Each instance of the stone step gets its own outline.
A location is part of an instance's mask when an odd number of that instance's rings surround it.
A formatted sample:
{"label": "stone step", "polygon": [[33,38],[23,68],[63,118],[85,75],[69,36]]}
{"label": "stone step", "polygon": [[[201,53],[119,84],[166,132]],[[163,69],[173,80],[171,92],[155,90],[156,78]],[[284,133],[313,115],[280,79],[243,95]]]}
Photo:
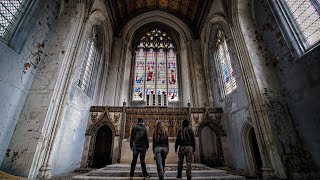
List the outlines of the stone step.
{"label": "stone step", "polygon": [[[111,165],[109,165],[106,167],[101,169],[116,170],[130,170],[130,164],[115,164]],[[209,170],[210,168],[202,164],[192,164],[192,170]],[[177,169],[177,164],[166,164],[165,170],[168,171],[176,171]],[[147,164],[146,167],[147,171],[156,171],[156,165],[152,164]],[[137,164],[135,170],[136,171],[141,171],[141,165],[139,164]],[[183,169],[186,169],[186,166],[184,165]]]}
{"label": "stone step", "polygon": [[[78,176],[72,177],[72,179],[79,180],[128,180],[131,178],[127,177],[102,177],[83,176],[82,175]],[[218,176],[200,177],[192,177],[192,180],[207,180],[211,179],[218,180],[224,180],[228,179],[233,180],[244,180],[245,178],[241,176],[231,175],[227,175],[229,176]],[[155,180],[159,179],[157,176],[155,177],[146,178],[142,177],[134,177],[131,179],[136,180]],[[177,180],[177,178],[175,177],[164,177],[165,180]],[[184,177],[183,176],[182,180],[186,180],[188,178]]]}
{"label": "stone step", "polygon": [[[86,174],[89,176],[106,176],[106,175],[114,177],[125,177],[129,176],[129,170],[125,171],[121,170],[103,170],[99,169],[99,170],[92,171]],[[206,170],[196,171],[192,171],[192,175],[195,176],[207,177],[210,176],[226,176],[226,172],[222,170],[219,170],[214,169],[210,170]],[[165,174],[166,177],[175,177],[177,173],[176,171],[166,171]],[[148,174],[151,176],[158,176],[158,172],[156,171],[148,171]],[[142,172],[135,171],[135,175],[139,177],[143,176],[142,175]],[[185,176],[185,171],[183,171],[183,176]]]}
{"label": "stone step", "polygon": [[[97,179],[98,180],[107,179],[105,180],[112,179],[129,179],[130,164],[112,164],[114,165],[109,165],[103,168],[94,170],[88,173],[72,177],[72,179],[87,180]],[[192,164],[192,173],[193,179],[245,179],[244,177],[227,174],[227,171],[211,168],[210,168],[202,164]],[[142,177],[141,166],[140,164],[137,164],[135,171],[134,179],[158,179],[158,175],[155,164],[147,164],[146,167],[148,172],[151,177],[147,178]],[[166,164],[166,170],[164,175],[165,179],[176,179],[177,171],[177,164]],[[185,165],[182,176],[186,178]]]}

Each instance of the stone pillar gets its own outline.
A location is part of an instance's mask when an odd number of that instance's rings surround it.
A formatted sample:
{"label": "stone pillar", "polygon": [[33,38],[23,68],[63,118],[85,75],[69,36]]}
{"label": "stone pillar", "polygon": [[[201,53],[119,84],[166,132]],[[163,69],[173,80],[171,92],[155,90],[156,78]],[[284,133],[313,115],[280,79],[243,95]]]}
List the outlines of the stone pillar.
{"label": "stone pillar", "polygon": [[120,133],[119,142],[119,151],[118,156],[117,163],[120,163],[121,156],[122,146],[122,142],[124,138],[125,130],[126,113],[125,110],[126,112],[126,102],[123,102],[122,116],[121,121]]}

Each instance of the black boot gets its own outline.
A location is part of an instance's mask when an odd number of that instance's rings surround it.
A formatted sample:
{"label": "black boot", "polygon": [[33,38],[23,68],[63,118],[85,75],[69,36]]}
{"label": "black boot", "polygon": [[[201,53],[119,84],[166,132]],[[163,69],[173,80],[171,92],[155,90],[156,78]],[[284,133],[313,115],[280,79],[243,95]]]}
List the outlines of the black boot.
{"label": "black boot", "polygon": [[160,175],[159,176],[159,180],[164,180],[164,177]]}
{"label": "black boot", "polygon": [[191,180],[191,177],[187,177],[187,180]]}
{"label": "black boot", "polygon": [[178,168],[178,173],[176,178],[181,179],[182,177],[182,168]]}

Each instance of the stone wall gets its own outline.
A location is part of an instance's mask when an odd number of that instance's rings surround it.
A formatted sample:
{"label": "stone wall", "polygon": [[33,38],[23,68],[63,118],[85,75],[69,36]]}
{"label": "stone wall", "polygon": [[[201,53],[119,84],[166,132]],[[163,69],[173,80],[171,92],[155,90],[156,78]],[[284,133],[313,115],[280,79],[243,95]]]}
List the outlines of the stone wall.
{"label": "stone wall", "polygon": [[[29,91],[10,143],[7,154],[2,164],[2,169],[13,174],[30,178],[41,177],[47,178],[51,176],[51,168],[54,173],[60,173],[73,170],[80,166],[81,155],[84,142],[84,134],[87,123],[87,119],[88,113],[83,113],[86,108],[89,112],[89,104],[91,101],[85,94],[75,90],[78,76],[71,78],[74,70],[77,45],[79,44],[81,31],[83,24],[83,19],[85,12],[85,4],[74,2],[67,3],[60,6],[54,2],[45,2],[40,6],[39,19],[47,20],[49,22],[36,21],[36,35],[44,33],[46,39],[37,48],[42,61],[39,62],[36,74],[34,71],[34,80]],[[48,27],[47,31],[37,28],[38,25]],[[47,15],[48,9],[57,9],[52,13]],[[51,18],[55,18],[55,23],[49,24]],[[66,160],[60,165],[61,159]],[[59,156],[54,156],[56,152]],[[68,139],[67,143],[64,141]]]}
{"label": "stone wall", "polygon": [[267,1],[255,1],[254,11],[255,13],[255,19],[258,29],[256,33],[256,41],[260,44],[264,51],[263,55],[265,58],[264,65],[274,70],[281,84],[279,89],[275,90],[267,88],[264,91],[264,95],[267,100],[269,111],[268,113],[272,122],[273,130],[278,136],[279,147],[283,156],[283,161],[287,169],[287,173],[296,176],[307,174],[313,171],[317,171],[319,175],[319,169],[317,170],[314,163],[320,168],[319,138],[320,136],[319,131],[320,97],[318,92],[320,92],[320,64],[319,60],[320,54],[320,46],[315,47],[298,59],[293,57],[289,48],[291,42],[286,40],[282,33],[288,33],[284,30],[281,31]]}
{"label": "stone wall", "polygon": [[[4,42],[0,41],[0,101],[1,105],[0,116],[0,164],[2,164],[2,169],[9,168],[14,168],[12,164],[24,154],[29,153],[29,148],[18,149],[12,146],[8,148],[11,138],[19,120],[24,121],[26,126],[21,131],[21,135],[30,139],[37,138],[37,131],[34,127],[38,127],[37,112],[28,106],[24,106],[27,96],[29,100],[35,101],[41,106],[47,104],[49,100],[46,96],[48,92],[31,95],[35,88],[30,88],[37,72],[42,71],[42,69],[50,69],[50,62],[49,57],[58,56],[61,51],[54,52],[50,50],[57,47],[53,45],[50,47],[52,36],[49,35],[55,31],[54,24],[58,16],[58,6],[57,1],[33,1],[30,8],[25,17],[28,21],[23,22],[17,31],[14,37],[15,41],[11,42],[11,46],[17,46],[22,48],[16,51],[12,49]],[[50,81],[44,77],[41,82],[46,86],[50,86]],[[24,111],[29,110],[28,114],[19,115],[24,107]],[[33,143],[27,146],[31,147],[34,145]],[[28,162],[28,158],[23,161]],[[61,44],[57,42],[57,46]],[[17,40],[16,36],[20,37]],[[4,157],[6,160],[3,162]]]}

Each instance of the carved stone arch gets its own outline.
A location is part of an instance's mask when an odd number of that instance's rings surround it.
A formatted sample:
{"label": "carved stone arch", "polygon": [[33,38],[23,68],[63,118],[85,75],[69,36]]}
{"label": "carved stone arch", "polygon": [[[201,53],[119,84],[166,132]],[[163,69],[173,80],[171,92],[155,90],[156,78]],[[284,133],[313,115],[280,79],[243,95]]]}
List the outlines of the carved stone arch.
{"label": "carved stone arch", "polygon": [[[149,24],[156,23],[161,24],[165,26],[175,30],[179,36],[178,35],[177,39],[179,43],[177,49],[179,50],[178,55],[179,64],[184,64],[187,68],[180,68],[178,74],[182,77],[189,77],[187,78],[181,78],[180,84],[187,88],[181,88],[180,92],[181,98],[179,104],[186,106],[188,101],[195,106],[199,106],[198,101],[201,99],[198,97],[200,93],[197,92],[199,88],[195,85],[196,80],[196,76],[190,76],[188,75],[196,73],[196,69],[192,64],[194,59],[200,56],[194,56],[195,50],[192,46],[196,46],[195,40],[193,36],[190,28],[181,20],[173,15],[162,11],[154,10],[155,11],[150,11],[137,16],[126,23],[121,30],[119,34],[119,39],[116,39],[121,46],[120,59],[120,65],[119,77],[115,83],[116,84],[123,84],[124,76],[125,72],[128,72],[128,75],[132,77],[132,74],[129,73],[133,71],[131,64],[134,54],[131,46],[135,38],[136,32],[142,27]],[[130,99],[127,104],[130,106],[132,102],[131,99],[132,86],[128,86],[120,85],[122,86],[117,86],[114,92],[124,92],[115,94],[115,99],[114,104],[120,104],[122,99]]]}
{"label": "carved stone arch", "polygon": [[[261,178],[262,173],[261,168],[259,172],[259,167],[257,167],[257,154],[254,153],[254,151],[258,152],[260,157],[258,161],[261,163],[262,163],[261,156],[261,152],[257,146],[257,140],[254,128],[252,124],[248,122],[247,122],[243,125],[242,132],[242,137],[243,146],[247,162],[247,171],[248,175],[253,176],[251,177]],[[254,146],[253,141],[255,141],[256,146]],[[254,138],[255,138],[255,140],[251,139]],[[261,164],[261,166],[260,169],[262,166]]]}
{"label": "carved stone arch", "polygon": [[202,156],[202,152],[204,147],[204,144],[202,144],[202,138],[201,134],[203,129],[207,127],[211,129],[214,133],[216,137],[215,138],[216,142],[215,142],[217,154],[217,161],[215,166],[223,166],[224,164],[224,160],[222,144],[222,137],[226,136],[225,130],[224,129],[220,124],[221,121],[219,119],[215,118],[214,118],[207,113],[204,117],[204,119],[200,125],[198,127],[196,131],[196,136],[198,136],[200,141],[199,148],[200,146],[200,156]]}
{"label": "carved stone arch", "polygon": [[217,136],[221,137],[226,136],[226,133],[223,126],[219,123],[221,123],[221,121],[220,117],[218,118],[212,116],[207,113],[204,116],[203,120],[200,124],[196,130],[195,136],[199,136],[200,133],[202,129],[206,126],[212,128],[217,135]]}
{"label": "carved stone arch", "polygon": [[86,132],[86,136],[88,136],[90,137],[88,157],[87,164],[90,167],[92,167],[93,159],[94,155],[94,151],[97,134],[100,128],[104,126],[108,126],[110,129],[112,133],[112,137],[111,154],[110,156],[112,157],[113,153],[114,142],[114,138],[116,134],[116,130],[114,126],[111,122],[106,112],[104,115],[96,122],[89,127]]}
{"label": "carved stone arch", "polygon": [[250,176],[254,176],[255,175],[254,168],[254,164],[250,142],[248,138],[249,138],[249,133],[250,131],[253,127],[251,123],[247,122],[243,125],[242,132],[242,139],[244,151],[246,156],[247,164],[248,173]]}

